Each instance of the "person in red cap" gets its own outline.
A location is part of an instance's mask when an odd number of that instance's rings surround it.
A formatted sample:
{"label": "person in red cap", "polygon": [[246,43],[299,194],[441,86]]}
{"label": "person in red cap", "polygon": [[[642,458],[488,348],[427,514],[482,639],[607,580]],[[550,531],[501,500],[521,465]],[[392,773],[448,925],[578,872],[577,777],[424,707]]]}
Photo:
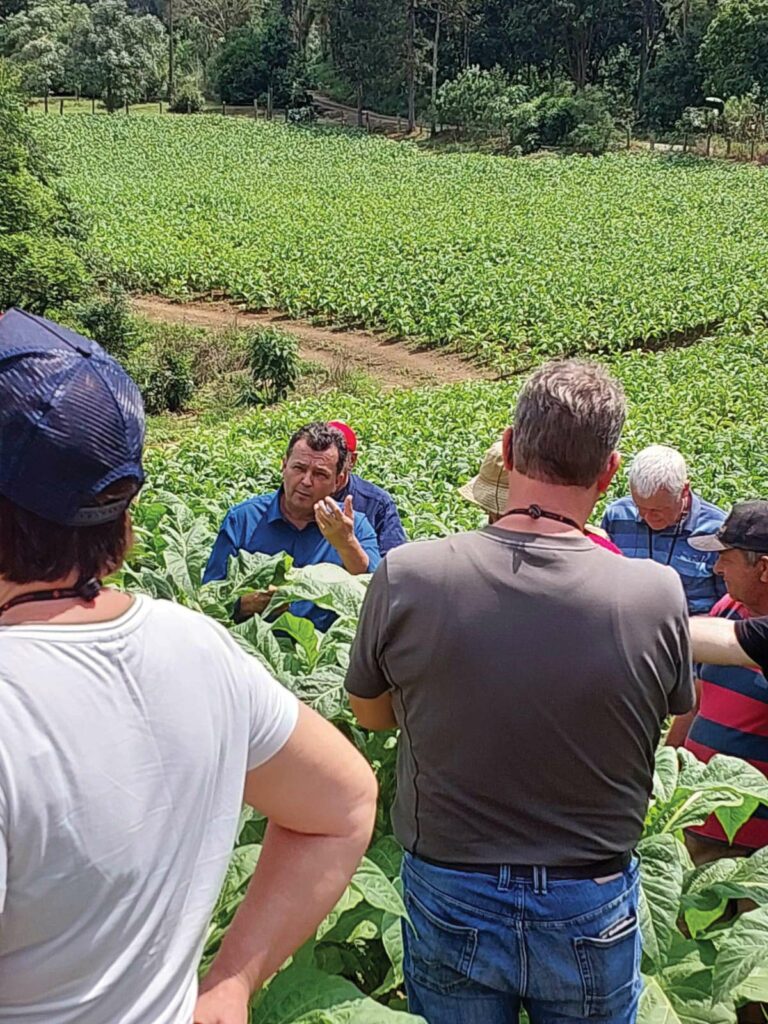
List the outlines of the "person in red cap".
{"label": "person in red cap", "polygon": [[344,437],[348,451],[346,484],[333,496],[342,505],[347,496],[351,496],[356,510],[363,513],[372,525],[378,538],[379,548],[382,558],[390,550],[407,542],[407,538],[394,499],[386,490],[364,479],[353,472],[359,453],[356,432],[344,421],[328,421],[328,427],[338,430]]}

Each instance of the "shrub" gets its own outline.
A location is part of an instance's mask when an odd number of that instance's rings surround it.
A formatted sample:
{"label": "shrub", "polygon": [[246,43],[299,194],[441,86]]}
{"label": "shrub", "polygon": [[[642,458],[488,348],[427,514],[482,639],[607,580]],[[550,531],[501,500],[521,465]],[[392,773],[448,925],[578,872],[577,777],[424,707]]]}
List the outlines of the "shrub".
{"label": "shrub", "polygon": [[173,102],[168,108],[171,113],[200,113],[205,107],[205,98],[201,90],[199,83],[196,78],[190,77],[178,81]]}
{"label": "shrub", "polygon": [[438,91],[435,109],[436,119],[445,124],[452,125],[470,134],[502,134],[515,108],[527,99],[527,90],[522,86],[514,84],[504,70],[498,67],[487,70],[475,66],[467,69],[454,79],[444,83]]}
{"label": "shrub", "polygon": [[147,413],[179,412],[185,409],[195,390],[195,385],[192,368],[192,354],[173,339],[160,334],[155,340],[143,343],[132,352],[127,367],[141,391]]}
{"label": "shrub", "polygon": [[44,314],[83,294],[89,282],[89,277],[83,262],[65,240],[43,235],[38,236],[25,233],[0,235],[0,310],[13,306],[19,306],[33,313]]}
{"label": "shrub", "polygon": [[32,312],[42,314],[82,295],[88,282],[88,275],[84,264],[70,244],[80,233],[65,198],[58,188],[45,153],[32,134],[30,116],[26,113],[17,78],[6,63],[0,60],[0,311],[10,306],[21,306]]}
{"label": "shrub", "polygon": [[140,342],[140,333],[136,322],[131,314],[125,291],[114,285],[106,295],[100,294],[77,303],[71,303],[65,312],[74,320],[76,328],[100,344],[108,352],[121,362],[126,362],[132,351]]}
{"label": "shrub", "polygon": [[300,365],[297,340],[291,335],[276,328],[250,330],[247,340],[247,362],[249,373],[249,379],[240,400],[245,404],[271,403],[284,399],[290,391],[294,389],[300,374]]}
{"label": "shrub", "polygon": [[587,89],[579,93],[567,92],[541,95],[515,109],[509,121],[509,143],[520,147],[523,152],[530,152],[541,147],[561,147],[573,152],[597,155],[603,153],[615,143],[617,135],[605,95],[597,89]]}

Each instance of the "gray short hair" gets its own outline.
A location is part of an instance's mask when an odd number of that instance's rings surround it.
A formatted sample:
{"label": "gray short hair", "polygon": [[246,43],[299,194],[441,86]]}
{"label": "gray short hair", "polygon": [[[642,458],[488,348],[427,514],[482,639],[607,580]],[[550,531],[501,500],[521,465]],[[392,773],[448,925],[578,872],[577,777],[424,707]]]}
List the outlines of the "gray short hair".
{"label": "gray short hair", "polygon": [[622,385],[599,364],[580,360],[566,360],[547,363],[534,372],[524,385],[516,404],[513,443],[513,465],[518,472],[533,479],[561,485],[588,487],[595,483],[619,441],[626,414],[626,403]]}
{"label": "gray short hair", "polygon": [[768,552],[763,552],[740,549],[744,555],[748,564],[753,568],[757,565],[761,558],[768,556]]}
{"label": "gray short hair", "polygon": [[631,491],[639,497],[647,499],[661,491],[679,498],[688,479],[688,471],[685,460],[680,452],[670,446],[657,444],[646,447],[634,457],[629,472],[629,484]]}

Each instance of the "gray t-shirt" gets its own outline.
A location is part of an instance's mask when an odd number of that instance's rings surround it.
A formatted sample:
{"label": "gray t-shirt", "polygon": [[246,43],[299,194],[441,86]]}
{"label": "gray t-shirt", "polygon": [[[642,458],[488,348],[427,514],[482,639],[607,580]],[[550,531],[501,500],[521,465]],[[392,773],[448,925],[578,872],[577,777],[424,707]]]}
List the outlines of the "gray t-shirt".
{"label": "gray t-shirt", "polygon": [[695,702],[685,598],[677,573],[650,561],[623,558],[577,536],[539,536],[491,528],[434,541],[411,544],[391,551],[375,573],[366,598],[345,684],[350,694],[372,699],[390,690],[401,731],[398,759],[398,790],[392,817],[398,839],[411,853],[450,863],[587,866],[632,849],[640,835],[650,793],[655,750],[665,716],[688,712]]}

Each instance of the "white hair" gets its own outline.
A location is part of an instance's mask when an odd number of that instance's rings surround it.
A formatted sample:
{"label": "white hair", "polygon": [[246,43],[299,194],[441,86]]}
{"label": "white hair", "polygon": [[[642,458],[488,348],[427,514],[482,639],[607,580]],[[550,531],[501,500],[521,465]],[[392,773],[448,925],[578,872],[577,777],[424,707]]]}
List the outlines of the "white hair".
{"label": "white hair", "polygon": [[661,491],[668,493],[676,497],[680,496],[688,479],[688,472],[685,460],[679,451],[666,445],[652,445],[642,450],[634,457],[629,472],[629,483],[631,491],[639,497],[647,499]]}

